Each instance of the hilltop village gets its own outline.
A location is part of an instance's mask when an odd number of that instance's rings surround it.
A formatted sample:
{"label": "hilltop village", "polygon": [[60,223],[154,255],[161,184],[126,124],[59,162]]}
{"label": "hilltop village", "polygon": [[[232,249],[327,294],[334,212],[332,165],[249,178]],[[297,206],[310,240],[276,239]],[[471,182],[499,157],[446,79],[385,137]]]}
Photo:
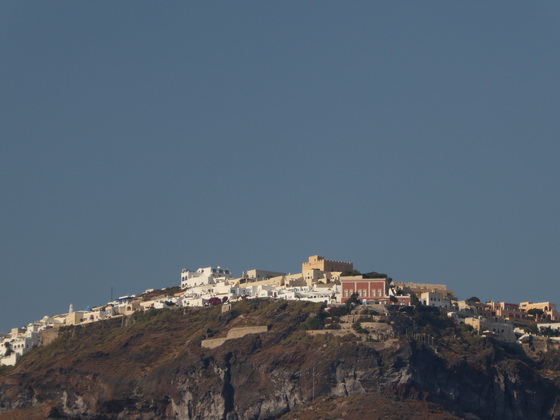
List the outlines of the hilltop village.
{"label": "hilltop village", "polygon": [[[48,344],[54,340],[62,327],[99,322],[108,319],[127,317],[137,312],[144,311],[223,305],[223,311],[227,311],[231,302],[243,299],[265,298],[270,299],[303,300],[326,304],[329,308],[362,306],[377,316],[376,322],[362,322],[358,328],[370,338],[381,339],[391,337],[391,328],[383,319],[388,307],[404,309],[408,306],[423,306],[435,308],[457,322],[470,326],[474,334],[491,336],[498,340],[511,343],[529,341],[532,336],[544,334],[560,341],[560,316],[553,302],[524,302],[518,303],[492,302],[482,303],[475,297],[459,301],[445,285],[395,282],[387,275],[374,272],[362,273],[354,270],[353,263],[326,259],[316,254],[304,262],[300,273],[292,274],[254,269],[244,272],[241,277],[234,278],[229,269],[220,267],[200,268],[194,271],[184,268],[180,275],[180,285],[162,290],[148,290],[138,295],[124,296],[100,306],[76,311],[70,306],[68,313],[47,316],[22,328],[13,328],[8,334],[0,334],[0,366],[14,366],[19,358],[37,346]],[[333,328],[311,332],[320,333],[347,334],[353,325],[356,331],[355,315],[349,315]]]}

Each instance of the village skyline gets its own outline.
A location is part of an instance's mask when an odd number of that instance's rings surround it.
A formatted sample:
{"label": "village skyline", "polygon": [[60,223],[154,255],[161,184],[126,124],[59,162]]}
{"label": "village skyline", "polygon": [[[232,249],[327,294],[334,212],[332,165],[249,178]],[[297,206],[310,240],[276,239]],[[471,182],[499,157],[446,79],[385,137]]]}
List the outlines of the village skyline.
{"label": "village skyline", "polygon": [[[185,271],[192,269],[192,273],[207,266],[203,264],[198,266],[192,264],[187,267],[182,267],[179,273],[175,273],[175,279],[151,283],[147,283],[141,288],[125,287],[125,283],[112,286],[95,301],[89,300],[87,296],[77,295],[64,305],[64,303],[53,311],[43,313],[36,311],[35,319],[30,316],[24,317],[20,320],[12,321],[9,325],[5,318],[0,317],[0,333],[9,331],[16,326],[21,327],[36,321],[44,316],[51,316],[72,306],[76,311],[90,310],[88,308],[104,306],[109,302],[122,296],[134,296],[143,294],[148,290],[156,290],[174,288],[181,285],[181,277]],[[432,282],[420,281],[414,279],[406,279],[394,278],[395,283],[445,284],[451,290],[455,291],[455,296],[463,300],[475,295],[483,302],[505,302],[509,303],[551,301],[548,294],[541,294],[532,288],[527,288],[527,293],[523,294],[523,290],[519,290],[518,294],[508,300],[504,296],[513,296],[505,292],[503,295],[497,294],[490,296],[483,290],[472,290],[466,285],[459,285],[452,281],[445,282],[441,280]],[[268,270],[262,270],[256,265],[250,269],[246,267],[240,270],[232,270],[226,268],[233,278],[239,279],[247,277],[247,273],[256,272],[271,273],[275,271]],[[353,267],[361,269],[356,271],[363,274],[370,272],[376,272],[388,276],[393,280],[393,274],[384,270],[373,270],[372,267],[362,268],[351,263]],[[302,271],[298,264],[293,264],[286,265],[293,268],[290,270],[276,271],[284,275],[301,275]],[[207,267],[223,268],[221,265],[211,264]],[[272,264],[276,270],[281,270],[280,264]],[[522,296],[516,300],[515,296]]]}
{"label": "village skyline", "polygon": [[[396,282],[386,274],[374,272],[362,273],[356,270],[350,261],[332,260],[320,255],[313,255],[301,264],[301,272],[290,273],[256,269],[244,271],[241,277],[235,277],[229,268],[218,266],[194,269],[182,268],[179,284],[161,290],[149,289],[141,293],[121,296],[103,304],[76,311],[71,303],[67,312],[48,315],[25,326],[13,327],[8,334],[0,334],[0,366],[14,366],[20,358],[36,347],[47,345],[57,338],[64,328],[119,319],[124,327],[130,317],[147,311],[164,310],[194,310],[221,305],[223,313],[229,311],[233,303],[249,299],[319,302],[328,311],[351,311],[355,305],[362,305],[378,314],[387,313],[391,308],[401,310],[416,310],[420,307],[429,307],[440,312],[458,324],[465,324],[480,334],[508,343],[523,342],[538,334],[560,336],[560,315],[554,302],[548,301],[514,303],[501,301],[482,302],[475,295],[461,300],[444,284],[432,284],[409,282]],[[394,338],[394,330],[374,324],[369,326],[368,338],[383,339]],[[204,341],[201,346],[213,348],[224,343],[223,338]],[[331,329],[324,330],[314,334],[332,333]],[[257,328],[257,332],[267,332],[267,327]],[[233,335],[250,333],[242,329]],[[356,333],[367,331],[357,328]],[[346,329],[339,334],[349,333]]]}
{"label": "village skyline", "polygon": [[[303,262],[299,271],[295,273],[256,269],[244,270],[240,276],[236,276],[229,268],[220,266],[200,267],[194,270],[185,267],[181,270],[179,284],[171,284],[166,287],[147,289],[141,292],[129,292],[122,296],[115,295],[111,289],[111,299],[105,302],[95,304],[91,302],[85,307],[74,309],[74,304],[70,302],[68,311],[57,314],[47,314],[40,319],[59,317],[65,320],[67,316],[77,313],[85,314],[92,313],[92,308],[105,312],[106,307],[128,302],[143,296],[155,294],[160,297],[148,304],[137,305],[124,314],[130,314],[138,310],[146,310],[150,308],[162,309],[166,307],[166,299],[179,297],[193,299],[181,303],[181,306],[203,307],[208,305],[209,300],[217,297],[225,302],[233,298],[277,297],[277,290],[295,288],[289,296],[278,296],[287,300],[301,299],[319,303],[333,304],[346,302],[352,293],[356,292],[359,299],[363,296],[361,290],[344,290],[343,282],[357,282],[359,278],[382,280],[385,284],[382,288],[389,292],[389,286],[393,291],[389,294],[383,293],[382,298],[372,300],[382,304],[412,305],[411,294],[415,299],[425,292],[436,293],[440,299],[443,295],[445,303],[436,306],[451,310],[453,302],[471,299],[464,296],[460,297],[446,284],[395,281],[386,273],[379,272],[357,271],[351,261],[331,260],[319,255],[313,255]],[[543,315],[546,321],[559,321],[560,315],[556,310],[556,304],[545,298],[537,301],[507,302],[502,299],[480,299],[481,294],[473,292],[470,297],[474,297],[480,302],[497,302],[507,306],[517,305],[525,310],[542,306],[546,310]],[[88,322],[106,319],[98,314],[82,321]],[[12,325],[9,329],[26,328],[26,324]],[[72,318],[71,326],[77,321]],[[37,318],[30,325],[39,321]],[[363,297],[367,299],[367,292]],[[60,321],[64,324],[69,321]]]}

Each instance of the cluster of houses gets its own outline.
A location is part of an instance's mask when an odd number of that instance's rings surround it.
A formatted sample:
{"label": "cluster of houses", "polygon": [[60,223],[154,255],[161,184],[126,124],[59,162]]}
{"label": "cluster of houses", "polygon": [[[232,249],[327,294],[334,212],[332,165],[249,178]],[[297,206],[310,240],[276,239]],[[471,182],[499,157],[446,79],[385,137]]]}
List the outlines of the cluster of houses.
{"label": "cluster of houses", "polygon": [[68,313],[46,317],[23,328],[14,328],[9,334],[0,334],[0,365],[14,365],[19,358],[35,346],[47,344],[57,337],[59,327],[90,323],[117,317],[124,317],[140,311],[178,307],[198,307],[249,298],[269,298],[318,302],[334,305],[344,304],[350,299],[358,299],[365,305],[392,305],[405,306],[417,304],[438,308],[457,321],[471,326],[482,334],[491,335],[503,341],[514,342],[526,332],[514,327],[514,321],[525,320],[539,321],[539,327],[548,327],[560,330],[559,314],[554,303],[549,302],[512,304],[503,302],[492,302],[458,301],[445,285],[394,282],[384,275],[363,275],[356,272],[351,262],[329,260],[316,254],[302,264],[302,272],[293,274],[253,269],[243,273],[241,277],[234,278],[230,270],[222,267],[212,267],[200,268],[195,271],[184,268],[180,276],[180,287],[160,290],[148,290],[139,295],[124,296],[100,306],[77,311],[70,306]]}

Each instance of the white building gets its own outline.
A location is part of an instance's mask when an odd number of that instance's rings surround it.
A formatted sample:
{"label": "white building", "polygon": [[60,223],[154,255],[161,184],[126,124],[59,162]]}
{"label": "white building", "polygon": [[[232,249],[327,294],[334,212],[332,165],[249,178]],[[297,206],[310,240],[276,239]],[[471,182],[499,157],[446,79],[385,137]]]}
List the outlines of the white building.
{"label": "white building", "polygon": [[449,310],[453,309],[452,302],[448,295],[437,291],[430,291],[421,293],[420,297],[420,301],[423,305],[428,306],[440,308]]}
{"label": "white building", "polygon": [[261,285],[253,286],[249,284],[243,288],[246,293],[249,297],[275,297],[277,292],[277,287],[274,285]]}
{"label": "white building", "polygon": [[0,366],[14,366],[19,358],[31,350],[35,346],[39,344],[39,329],[37,325],[31,324],[26,328],[13,328],[9,336],[4,338],[0,344],[1,345],[0,352]]}
{"label": "white building", "polygon": [[201,307],[205,305],[209,298],[205,298],[200,296],[184,296],[180,298],[179,297],[178,306],[183,307]]}
{"label": "white building", "polygon": [[470,325],[480,333],[483,334],[495,336],[498,340],[508,342],[516,342],[516,337],[514,331],[514,323],[495,317],[491,318],[477,317],[469,317],[465,319],[465,324]]}
{"label": "white building", "polygon": [[232,278],[230,270],[219,266],[217,267],[213,267],[199,268],[198,270],[194,271],[184,268],[181,273],[181,285],[182,289],[205,285],[215,284]]}

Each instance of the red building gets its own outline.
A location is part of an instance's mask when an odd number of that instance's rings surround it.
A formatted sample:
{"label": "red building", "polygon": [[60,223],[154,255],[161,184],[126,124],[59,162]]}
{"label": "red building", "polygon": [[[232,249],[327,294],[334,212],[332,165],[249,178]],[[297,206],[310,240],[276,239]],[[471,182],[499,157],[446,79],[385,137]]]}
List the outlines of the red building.
{"label": "red building", "polygon": [[364,303],[374,303],[389,304],[393,303],[403,305],[410,305],[410,296],[394,296],[397,300],[397,302],[391,302],[389,291],[389,284],[386,278],[377,278],[371,279],[360,276],[349,276],[347,277],[341,277],[341,286],[342,291],[341,302],[344,303],[350,298],[353,293],[357,293],[360,300]]}

